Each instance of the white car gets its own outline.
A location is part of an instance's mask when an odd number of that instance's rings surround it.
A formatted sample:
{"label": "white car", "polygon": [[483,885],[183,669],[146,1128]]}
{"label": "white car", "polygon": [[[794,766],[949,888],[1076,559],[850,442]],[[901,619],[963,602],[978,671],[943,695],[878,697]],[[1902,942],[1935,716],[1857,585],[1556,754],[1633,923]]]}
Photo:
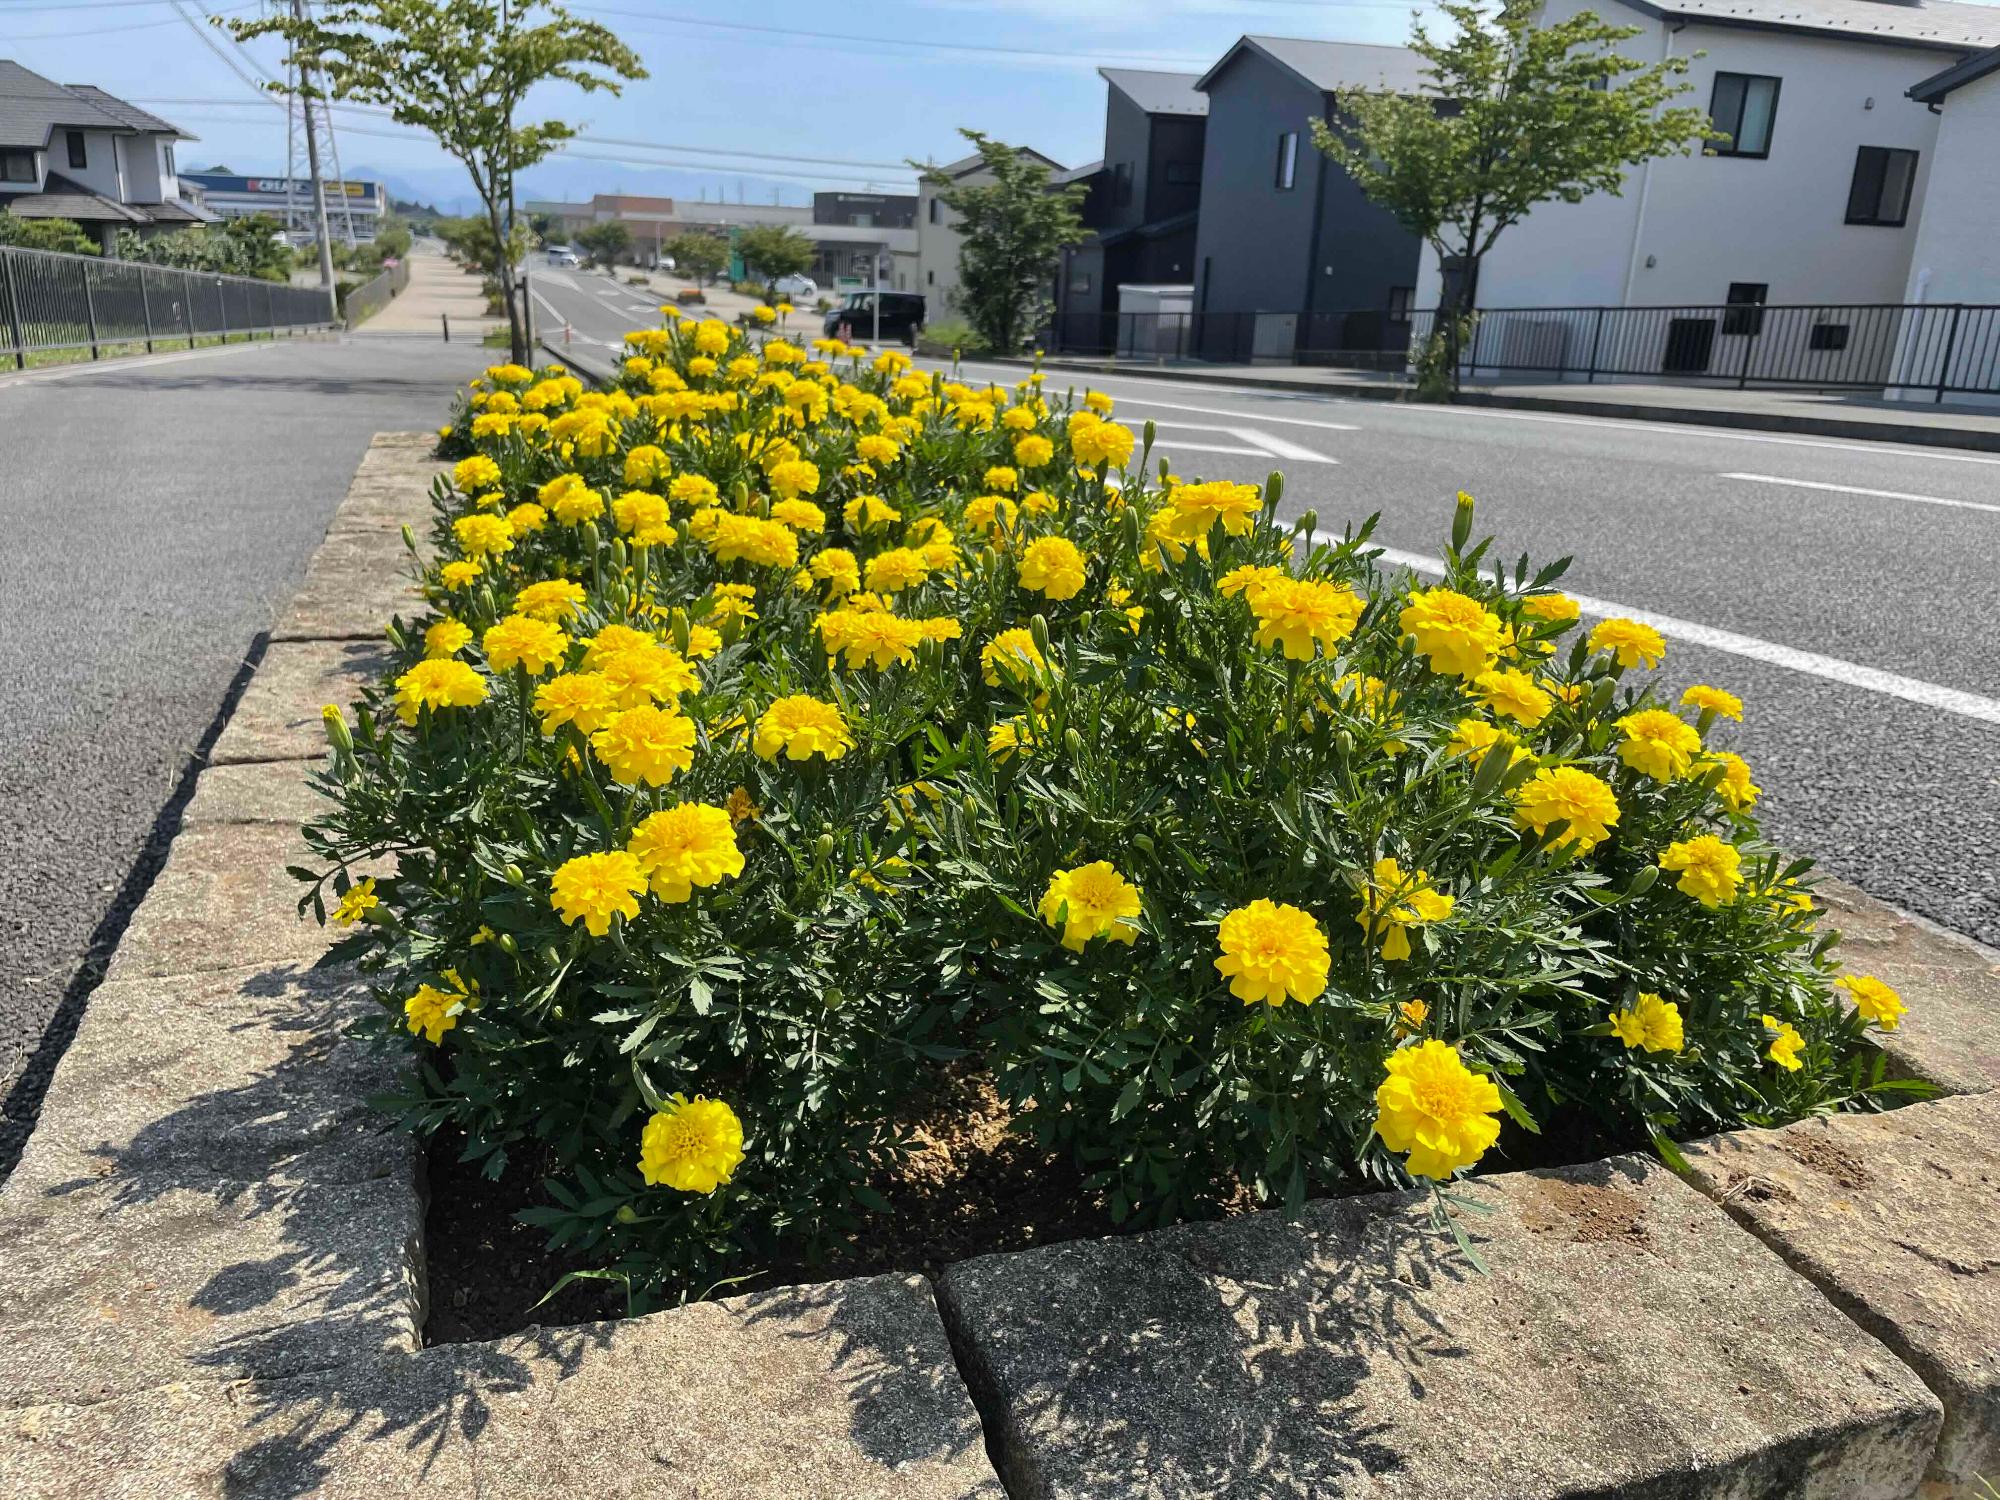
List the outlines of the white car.
{"label": "white car", "polygon": [[774,284],[774,290],[778,295],[795,300],[805,300],[816,299],[819,293],[817,285],[811,278],[803,275],[791,275],[777,280]]}
{"label": "white car", "polygon": [[565,247],[554,247],[547,252],[548,264],[554,267],[565,268],[578,268],[581,262],[575,252]]}

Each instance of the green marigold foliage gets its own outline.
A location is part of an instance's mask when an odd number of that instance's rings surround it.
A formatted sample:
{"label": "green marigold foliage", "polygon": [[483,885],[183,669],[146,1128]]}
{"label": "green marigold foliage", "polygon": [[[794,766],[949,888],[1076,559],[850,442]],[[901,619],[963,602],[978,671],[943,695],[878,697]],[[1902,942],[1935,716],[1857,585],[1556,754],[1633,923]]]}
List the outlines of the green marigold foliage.
{"label": "green marigold foliage", "polygon": [[1633,621],[1584,628],[1554,585],[1564,566],[1495,565],[1461,498],[1441,580],[1424,587],[1377,565],[1368,522],[1335,538],[1281,516],[1281,490],[1149,475],[1151,441],[1044,385],[978,389],[825,340],[807,350],[692,321],[634,335],[619,389],[592,393],[561,371],[495,367],[441,436],[462,462],[436,489],[432,552],[413,549],[429,612],[391,630],[400,662],[349,721],[330,712],[332,813],[309,834],[327,864],[305,901],[352,928],[333,953],[372,972],[383,1009],[372,1033],[412,1061],[397,1111],[417,1131],[457,1124],[493,1173],[514,1157],[556,1163],[537,1222],[647,1285],[688,1287],[826,1246],[884,1205],[875,1184],[906,1142],[911,1102],[942,1062],[975,1054],[1036,1137],[1075,1158],[1116,1216],[1150,1221],[1465,1168],[1501,1133],[1493,1159],[1518,1158],[1543,1121],[1624,1145],[1873,1101],[1885,1090],[1863,1030],[1897,1015],[1871,992],[1868,1021],[1836,998],[1802,863],[1759,839],[1748,767],[1707,744],[1737,707],[1723,692],[1663,703],[1647,682],[1661,643]]}

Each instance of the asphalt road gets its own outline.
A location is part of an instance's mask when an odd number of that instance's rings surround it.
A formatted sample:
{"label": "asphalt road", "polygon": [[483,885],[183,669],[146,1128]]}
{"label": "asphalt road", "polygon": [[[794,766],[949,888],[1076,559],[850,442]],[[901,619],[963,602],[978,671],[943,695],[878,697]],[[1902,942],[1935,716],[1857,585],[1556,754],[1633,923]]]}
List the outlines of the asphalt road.
{"label": "asphalt road", "polygon": [[[1664,675],[1674,688],[1704,680],[1740,693],[1749,707],[1731,742],[1754,766],[1768,834],[1870,892],[1993,945],[2000,932],[2000,455],[1561,415],[1415,406],[1114,376],[1089,381],[1115,397],[1120,419],[1158,424],[1158,447],[1184,476],[1253,481],[1283,469],[1287,515],[1312,507],[1326,531],[1380,512],[1377,540],[1401,552],[1435,558],[1444,543],[1457,491],[1471,491],[1504,556],[1575,557],[1564,586],[1625,612],[1647,611],[1673,620]],[[588,272],[537,279],[541,327],[567,323],[579,358],[611,356],[625,328],[658,324],[653,307]],[[1012,384],[1021,367],[973,364],[966,374]],[[1085,378],[1057,370],[1049,379],[1055,389]]]}
{"label": "asphalt road", "polygon": [[10,435],[0,502],[0,637],[8,644],[0,700],[0,1102],[0,1177],[12,1168],[54,1064],[135,900],[155,872],[190,763],[253,646],[289,600],[373,433],[431,425],[444,415],[452,389],[494,356],[472,344],[383,339],[247,345],[0,378],[0,428]]}

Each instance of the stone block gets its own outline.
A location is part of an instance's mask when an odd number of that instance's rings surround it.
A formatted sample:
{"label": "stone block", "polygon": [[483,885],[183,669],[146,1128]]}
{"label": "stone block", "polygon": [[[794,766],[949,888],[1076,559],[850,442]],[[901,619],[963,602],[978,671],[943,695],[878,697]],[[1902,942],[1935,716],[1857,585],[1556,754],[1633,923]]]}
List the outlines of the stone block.
{"label": "stone block", "polygon": [[[413,1181],[389,1176],[357,1183],[315,1184],[275,1171],[255,1180],[230,1180],[192,1166],[0,1198],[0,1243],[6,1246],[4,1275],[0,1275],[0,1407],[95,1403],[170,1383],[285,1377],[388,1351],[415,1349],[421,1324],[421,1211]],[[35,1490],[0,1485],[0,1494],[34,1494]]]}
{"label": "stone block", "polygon": [[381,677],[391,665],[390,650],[379,634],[375,641],[271,642],[208,759],[212,765],[277,760],[318,760],[326,755],[328,746],[321,709],[330,702],[346,710],[368,683]]}
{"label": "stone block", "polygon": [[1390,1194],[1309,1204],[1295,1220],[1272,1214],[977,1259],[947,1269],[939,1300],[1013,1500],[1179,1500],[1183,1497],[1445,1497],[1474,1500],[1615,1495],[1633,1500],[1808,1496],[1901,1500],[1918,1485],[1942,1420],[1937,1402],[1910,1371],[1712,1204],[1655,1162],[1631,1156],[1581,1167],[1487,1177],[1464,1188],[1491,1210],[1462,1216],[1491,1270],[1479,1275],[1430,1222],[1428,1194]]}
{"label": "stone block", "polygon": [[322,955],[337,933],[296,910],[303,886],[286,873],[288,865],[317,863],[296,829],[277,823],[205,823],[184,827],[173,841],[166,864],[133,915],[113,958],[106,978],[118,980],[288,963],[308,967]]}
{"label": "stone block", "polygon": [[316,820],[330,812],[332,805],[313,788],[309,779],[318,766],[311,760],[255,762],[209,766],[197,776],[194,792],[182,813],[182,825],[270,822],[296,827]]}
{"label": "stone block", "polygon": [[345,1035],[374,1006],[363,983],[347,971],[302,972],[282,966],[106,983],[93,992],[74,1039],[57,1067],[35,1129],[17,1166],[0,1190],[0,1201],[25,1205],[100,1182],[140,1192],[163,1182],[217,1180],[254,1181],[274,1172],[298,1182],[335,1185],[393,1177],[415,1183],[415,1145],[366,1102],[395,1084],[393,1057]]}
{"label": "stone block", "polygon": [[1894,1112],[1804,1121],[1777,1131],[1738,1131],[1691,1147],[1687,1152],[1699,1185],[1920,1375],[1944,1405],[1944,1428],[1930,1477],[1938,1483],[1970,1487],[1975,1474],[2000,1479],[2000,1093],[1923,1102]]}
{"label": "stone block", "polygon": [[1900,1075],[1927,1080],[1952,1093],[1973,1093],[2000,1087],[2000,953],[1881,903],[1843,883],[1827,881],[1818,886],[1828,923],[1842,932],[1837,956],[1848,971],[1875,975],[1896,988],[1911,1009],[1895,1033],[1875,1033],[1874,1039]]}
{"label": "stone block", "polygon": [[442,1346],[293,1379],[206,1390],[179,1385],[95,1406],[53,1405],[0,1415],[0,1492],[56,1500],[276,1500],[374,1500],[393,1495],[540,1500],[1003,1500],[926,1285],[918,1278],[884,1277],[693,1305],[626,1322],[530,1332],[492,1344]]}
{"label": "stone block", "polygon": [[346,533],[328,536],[308,566],[304,580],[272,634],[273,641],[330,640],[381,640],[386,626],[396,617],[412,618],[423,610],[423,600],[410,574],[409,558],[398,536]]}

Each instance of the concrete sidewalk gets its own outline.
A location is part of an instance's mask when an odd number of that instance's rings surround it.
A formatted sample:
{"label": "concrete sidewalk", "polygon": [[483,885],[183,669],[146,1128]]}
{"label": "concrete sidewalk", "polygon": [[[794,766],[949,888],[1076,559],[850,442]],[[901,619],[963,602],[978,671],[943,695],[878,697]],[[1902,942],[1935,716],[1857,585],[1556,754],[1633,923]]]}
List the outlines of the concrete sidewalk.
{"label": "concrete sidewalk", "polygon": [[[1536,381],[1484,381],[1467,383],[1460,391],[1459,404],[1619,418],[2000,451],[2000,408],[1917,401],[1889,401],[1850,392],[1764,390],[1639,383]],[[1409,384],[1379,373],[1321,367],[1233,364],[1166,364],[1057,356],[1043,359],[1043,368],[1362,399],[1412,401]]]}
{"label": "concrete sidewalk", "polygon": [[424,335],[442,340],[445,321],[449,322],[452,338],[475,342],[489,330],[506,326],[504,319],[487,315],[479,277],[443,255],[415,252],[409,257],[410,284],[381,310],[354,331],[356,337]]}

